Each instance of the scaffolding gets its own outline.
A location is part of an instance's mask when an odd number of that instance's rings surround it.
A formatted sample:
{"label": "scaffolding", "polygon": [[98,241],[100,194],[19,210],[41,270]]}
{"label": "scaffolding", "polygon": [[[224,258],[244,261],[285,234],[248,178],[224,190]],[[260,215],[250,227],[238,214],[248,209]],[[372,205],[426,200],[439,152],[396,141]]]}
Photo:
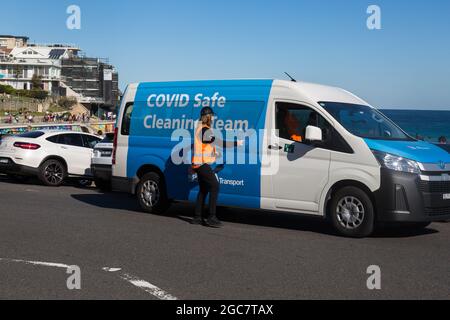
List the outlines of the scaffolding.
{"label": "scaffolding", "polygon": [[[89,98],[97,104],[103,105],[109,107],[114,107],[117,105],[119,96],[118,81],[118,75],[113,66],[106,63],[106,59],[92,58],[81,56],[74,56],[70,58],[61,60],[61,80],[73,90],[89,100]],[[111,76],[105,79],[105,73]]]}

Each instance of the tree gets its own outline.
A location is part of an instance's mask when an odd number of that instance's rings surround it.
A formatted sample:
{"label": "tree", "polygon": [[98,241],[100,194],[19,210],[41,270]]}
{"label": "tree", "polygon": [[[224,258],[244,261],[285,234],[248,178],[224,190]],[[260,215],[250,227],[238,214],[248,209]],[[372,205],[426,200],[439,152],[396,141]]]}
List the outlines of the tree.
{"label": "tree", "polygon": [[48,92],[41,89],[32,89],[30,93],[30,97],[33,98],[41,100],[45,100],[48,96]]}
{"label": "tree", "polygon": [[35,73],[33,76],[31,82],[33,91],[34,90],[41,90],[43,89],[43,85],[41,76],[39,76]]}
{"label": "tree", "polygon": [[76,98],[70,97],[61,97],[58,101],[58,105],[67,110],[69,110],[74,106],[78,103],[77,102]]}

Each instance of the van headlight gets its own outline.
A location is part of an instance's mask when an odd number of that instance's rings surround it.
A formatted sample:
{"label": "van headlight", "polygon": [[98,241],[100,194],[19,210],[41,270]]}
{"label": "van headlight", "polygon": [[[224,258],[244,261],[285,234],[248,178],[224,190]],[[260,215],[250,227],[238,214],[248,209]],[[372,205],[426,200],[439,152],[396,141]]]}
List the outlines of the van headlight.
{"label": "van headlight", "polygon": [[420,173],[420,169],[418,163],[415,161],[398,156],[391,154],[378,151],[372,149],[372,152],[379,163],[382,167],[393,170],[403,172],[418,174]]}

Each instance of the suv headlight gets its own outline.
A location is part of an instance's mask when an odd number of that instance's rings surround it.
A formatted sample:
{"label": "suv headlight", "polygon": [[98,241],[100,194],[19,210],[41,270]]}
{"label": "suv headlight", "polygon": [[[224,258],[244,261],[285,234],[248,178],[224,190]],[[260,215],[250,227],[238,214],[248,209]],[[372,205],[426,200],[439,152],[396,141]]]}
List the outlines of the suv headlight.
{"label": "suv headlight", "polygon": [[372,152],[379,163],[382,167],[393,170],[403,172],[418,174],[420,173],[420,169],[418,163],[415,161],[398,156],[391,154],[378,151],[372,149]]}

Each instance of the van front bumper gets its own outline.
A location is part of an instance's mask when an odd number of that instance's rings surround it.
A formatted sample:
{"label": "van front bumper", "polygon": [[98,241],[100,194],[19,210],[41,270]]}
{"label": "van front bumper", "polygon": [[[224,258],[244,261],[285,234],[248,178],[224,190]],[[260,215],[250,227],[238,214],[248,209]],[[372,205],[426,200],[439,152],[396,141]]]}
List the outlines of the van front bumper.
{"label": "van front bumper", "polygon": [[382,168],[381,171],[381,186],[379,190],[374,193],[377,211],[377,219],[381,222],[428,222],[446,220],[450,219],[450,199],[444,199],[444,195],[450,194],[450,180],[432,181],[422,180],[418,174],[404,173]]}

